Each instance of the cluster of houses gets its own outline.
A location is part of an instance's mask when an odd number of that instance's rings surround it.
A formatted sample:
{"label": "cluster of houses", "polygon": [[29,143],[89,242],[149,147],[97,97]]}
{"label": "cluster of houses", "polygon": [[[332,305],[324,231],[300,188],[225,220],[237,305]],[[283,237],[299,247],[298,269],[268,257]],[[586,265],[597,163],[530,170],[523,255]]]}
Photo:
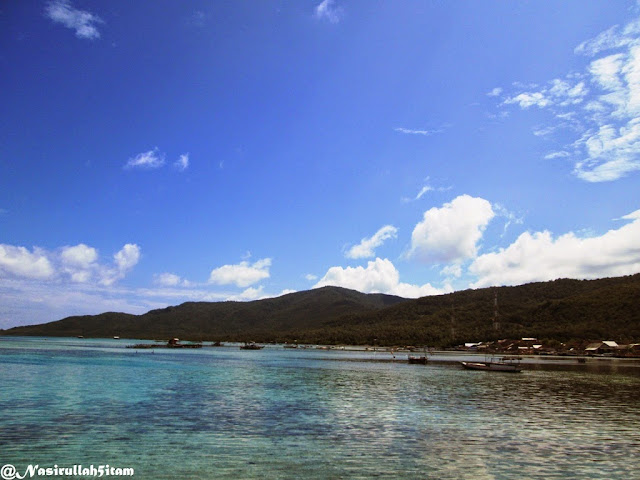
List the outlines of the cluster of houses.
{"label": "cluster of houses", "polygon": [[495,341],[466,343],[457,347],[456,350],[475,352],[520,354],[525,355],[593,355],[623,357],[640,357],[640,343],[621,345],[614,341],[608,340],[579,345],[570,345],[562,343],[551,346],[546,345],[534,338],[525,338],[518,339],[506,339]]}

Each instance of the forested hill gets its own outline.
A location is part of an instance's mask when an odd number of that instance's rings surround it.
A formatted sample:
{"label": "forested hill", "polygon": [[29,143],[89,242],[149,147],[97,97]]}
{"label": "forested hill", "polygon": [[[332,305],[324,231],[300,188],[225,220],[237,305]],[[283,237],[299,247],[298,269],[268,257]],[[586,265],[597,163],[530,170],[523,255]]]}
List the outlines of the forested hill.
{"label": "forested hill", "polygon": [[400,297],[381,294],[366,294],[338,287],[324,287],[317,289],[293,293],[278,297],[248,302],[189,302],[152,311],[142,315],[109,312],[96,315],[74,316],[45,324],[17,327],[0,332],[5,335],[62,336],[109,337],[163,339],[174,337],[197,340],[214,340],[279,338],[279,335],[294,331],[320,328],[326,321],[335,321],[345,315],[370,312],[408,300]]}
{"label": "forested hill", "polygon": [[[70,317],[47,324],[13,328],[0,333],[8,335],[111,337],[166,339],[172,337],[195,340],[254,341],[297,341],[304,343],[387,344],[450,346],[465,342],[509,338],[532,337],[562,341],[573,340],[614,340],[625,343],[632,341],[640,342],[640,274],[631,276],[585,281],[566,279],[515,286],[469,290],[411,300],[380,294],[365,294],[337,287],[326,287],[253,302],[190,302],[137,316],[120,313],[104,313],[99,315]],[[499,330],[493,329],[494,303],[497,294]]]}

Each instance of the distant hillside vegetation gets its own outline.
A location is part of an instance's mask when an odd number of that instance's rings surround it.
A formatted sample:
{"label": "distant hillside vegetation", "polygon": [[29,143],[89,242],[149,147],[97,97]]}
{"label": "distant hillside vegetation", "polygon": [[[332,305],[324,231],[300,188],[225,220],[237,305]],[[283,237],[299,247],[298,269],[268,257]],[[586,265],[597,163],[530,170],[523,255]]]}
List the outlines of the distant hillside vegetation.
{"label": "distant hillside vegetation", "polygon": [[152,311],[142,315],[109,312],[97,315],[75,316],[44,324],[12,328],[1,333],[5,335],[109,337],[164,339],[174,337],[196,340],[234,340],[276,338],[287,333],[319,328],[326,322],[336,320],[346,315],[375,311],[407,300],[400,297],[381,294],[366,294],[338,287],[324,287],[317,289],[293,293],[274,298],[248,302],[191,302]]}
{"label": "distant hillside vegetation", "polygon": [[[380,294],[365,294],[337,287],[326,287],[253,302],[190,302],[137,316],[120,313],[104,313],[99,315],[70,317],[46,324],[12,328],[0,333],[9,335],[112,337],[163,339],[174,337],[191,340],[266,341],[339,344],[428,345],[447,347],[465,342],[526,337],[564,341],[572,340],[609,339],[621,342],[640,341],[640,274],[631,276],[585,281],[566,279],[515,286],[469,290],[411,300]],[[495,294],[498,298],[498,332],[492,327]]]}

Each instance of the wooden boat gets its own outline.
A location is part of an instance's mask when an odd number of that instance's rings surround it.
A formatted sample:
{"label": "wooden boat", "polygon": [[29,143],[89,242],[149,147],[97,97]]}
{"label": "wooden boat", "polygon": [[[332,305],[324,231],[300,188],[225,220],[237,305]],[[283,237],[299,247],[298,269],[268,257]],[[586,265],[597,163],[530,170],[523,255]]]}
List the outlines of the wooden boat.
{"label": "wooden boat", "polygon": [[462,366],[466,369],[472,370],[493,371],[518,373],[522,371],[520,364],[521,357],[502,357],[495,361],[477,362],[461,362]]}
{"label": "wooden boat", "polygon": [[426,365],[428,361],[427,356],[419,356],[409,355],[408,358],[408,362],[411,364],[422,364]]}
{"label": "wooden boat", "polygon": [[240,349],[249,350],[257,350],[265,348],[263,347],[265,346],[258,345],[254,342],[249,342],[251,343],[245,343],[244,345],[240,346]]}

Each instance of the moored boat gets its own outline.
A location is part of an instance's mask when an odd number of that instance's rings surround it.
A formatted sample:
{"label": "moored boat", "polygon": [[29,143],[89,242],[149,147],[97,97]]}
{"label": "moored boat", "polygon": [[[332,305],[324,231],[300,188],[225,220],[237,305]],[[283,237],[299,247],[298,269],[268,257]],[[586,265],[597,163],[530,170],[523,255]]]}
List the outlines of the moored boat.
{"label": "moored boat", "polygon": [[520,364],[521,357],[503,357],[495,361],[477,362],[460,362],[465,369],[474,370],[491,371],[508,372],[517,373],[522,371]]}
{"label": "moored boat", "polygon": [[243,344],[245,345],[240,346],[240,349],[249,350],[257,350],[262,349],[265,347],[264,346],[256,344],[255,342],[252,342],[248,343]]}
{"label": "moored boat", "polygon": [[427,364],[428,362],[427,356],[419,356],[409,355],[408,358],[408,362],[411,364]]}

